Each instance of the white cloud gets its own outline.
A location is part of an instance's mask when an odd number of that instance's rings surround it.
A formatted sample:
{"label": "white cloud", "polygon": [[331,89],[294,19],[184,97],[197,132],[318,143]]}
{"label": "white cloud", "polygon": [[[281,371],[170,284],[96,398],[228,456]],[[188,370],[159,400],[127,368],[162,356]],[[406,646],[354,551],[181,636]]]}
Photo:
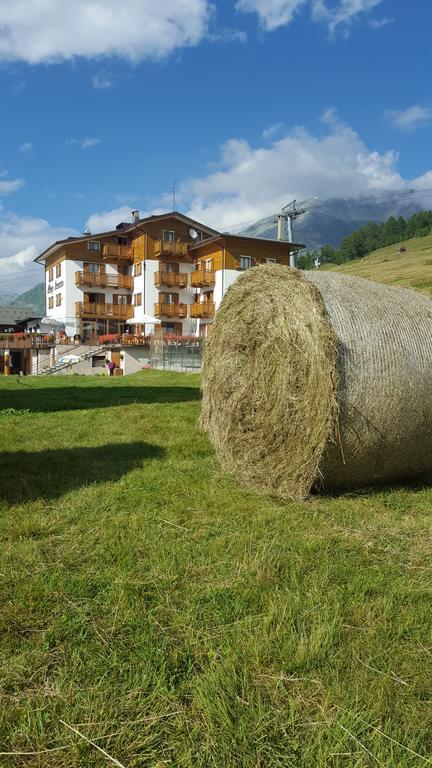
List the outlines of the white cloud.
{"label": "white cloud", "polygon": [[277,134],[280,134],[284,127],[284,125],[281,121],[274,124],[262,130],[262,136],[264,140],[269,141],[277,136]]}
{"label": "white cloud", "polygon": [[80,146],[83,149],[89,148],[95,146],[101,142],[101,138],[92,138],[86,137],[88,138],[83,139]]}
{"label": "white cloud", "polygon": [[221,43],[233,43],[237,42],[244,43],[247,41],[247,34],[245,31],[238,29],[233,29],[228,27],[219,30],[216,32],[208,33],[206,38],[212,42]]}
{"label": "white cloud", "polygon": [[393,18],[384,17],[380,19],[372,19],[369,21],[369,25],[373,28],[375,29],[379,29],[395,22]]}
{"label": "white cloud", "polygon": [[115,56],[135,62],[147,58],[162,58],[180,47],[195,45],[201,41],[206,34],[211,13],[211,5],[207,0],[121,0],[66,0],[16,0],[0,3],[0,60],[20,60],[33,64],[44,62],[50,63],[72,59],[78,57],[91,58],[105,56]]}
{"label": "white cloud", "polygon": [[[131,203],[130,205],[126,205],[107,211],[98,212],[89,216],[86,223],[86,228],[93,233],[114,230],[117,225],[122,222],[126,222],[132,224],[132,211],[134,207]],[[160,205],[150,210],[140,211],[140,218],[144,218],[151,215],[157,215],[165,213],[171,209],[171,197],[170,204],[163,204],[163,197]],[[128,197],[129,200],[131,197],[125,196],[117,195],[116,199]]]}
{"label": "white cloud", "polygon": [[354,129],[338,121],[334,110],[328,112],[326,130],[322,135],[314,135],[298,126],[270,145],[254,147],[242,139],[231,139],[222,146],[218,170],[200,178],[189,179],[182,186],[180,191],[190,216],[217,228],[225,229],[244,221],[255,220],[273,213],[290,200],[318,196],[322,199],[341,196],[345,198],[386,193],[390,190],[421,189],[432,185],[432,171],[414,179],[404,179],[398,171],[398,154],[392,149],[382,153],[369,148]]}
{"label": "white cloud", "polygon": [[95,233],[112,230],[121,222],[128,222],[132,223],[131,210],[130,206],[125,205],[112,210],[92,214],[87,220],[86,224],[86,228]]}
{"label": "white cloud", "polygon": [[32,152],[33,150],[33,144],[30,142],[23,142],[19,147],[19,151],[25,153]]}
{"label": "white cloud", "polygon": [[96,73],[92,78],[92,84],[95,89],[99,89],[104,90],[110,89],[113,85],[113,80],[107,75],[103,73]]}
{"label": "white cloud", "polygon": [[25,180],[19,178],[11,180],[6,179],[7,173],[8,171],[4,170],[0,172],[0,196],[4,196],[12,193],[20,189],[25,186]]}
{"label": "white cloud", "polygon": [[258,15],[260,22],[265,29],[271,31],[281,26],[288,24],[293,18],[296,12],[301,6],[305,4],[306,0],[237,0],[236,5],[237,9],[244,12],[254,12]]}
{"label": "white cloud", "polygon": [[237,0],[236,7],[239,11],[248,12],[254,12],[258,15],[260,23],[266,30],[271,31],[290,23],[298,11],[308,3],[311,8],[313,21],[326,23],[332,35],[338,26],[348,27],[360,14],[369,12],[384,0],[340,0],[330,7],[327,0]]}
{"label": "white cloud", "polygon": [[385,113],[386,118],[390,120],[397,128],[404,130],[410,130],[430,122],[432,119],[432,109],[419,105],[415,105],[402,110],[387,110]]}
{"label": "white cloud", "polygon": [[43,269],[32,262],[34,258],[49,245],[56,240],[79,234],[74,229],[51,226],[46,220],[29,216],[20,217],[15,214],[1,211],[0,216],[0,292],[10,292],[21,293],[43,279]]}
{"label": "white cloud", "polygon": [[101,138],[93,138],[87,137],[83,139],[78,139],[74,138],[65,140],[60,146],[67,149],[73,146],[78,146],[83,149],[91,147],[101,143]]}

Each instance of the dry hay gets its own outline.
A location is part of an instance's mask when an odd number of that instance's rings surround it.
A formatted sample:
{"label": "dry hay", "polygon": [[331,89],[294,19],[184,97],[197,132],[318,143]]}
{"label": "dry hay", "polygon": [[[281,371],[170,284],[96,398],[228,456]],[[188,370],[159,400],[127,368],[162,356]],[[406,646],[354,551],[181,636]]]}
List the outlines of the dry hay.
{"label": "dry hay", "polygon": [[285,499],[306,497],[312,488],[337,489],[368,486],[423,476],[432,469],[432,300],[414,291],[375,284],[367,280],[328,272],[303,272],[276,265],[269,265],[248,270],[229,289],[217,314],[204,358],[202,426],[207,430],[222,465],[244,485]]}

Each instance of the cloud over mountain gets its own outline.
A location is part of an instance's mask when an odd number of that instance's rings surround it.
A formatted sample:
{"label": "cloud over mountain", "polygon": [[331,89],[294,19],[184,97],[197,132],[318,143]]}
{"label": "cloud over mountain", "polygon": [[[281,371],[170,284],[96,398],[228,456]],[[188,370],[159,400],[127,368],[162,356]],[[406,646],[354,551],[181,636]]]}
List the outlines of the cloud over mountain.
{"label": "cloud over mountain", "polygon": [[339,121],[334,112],[330,110],[324,116],[325,127],[322,133],[314,134],[301,127],[294,128],[269,145],[253,146],[244,139],[232,138],[222,146],[218,168],[205,176],[188,179],[181,188],[181,194],[189,215],[216,227],[224,228],[269,215],[294,198],[299,199],[317,195],[321,199],[337,197],[347,198],[380,194],[389,190],[421,189],[432,186],[432,172],[428,171],[419,177],[410,179],[402,177],[398,169],[398,154],[391,148],[382,153],[368,146],[353,128]]}

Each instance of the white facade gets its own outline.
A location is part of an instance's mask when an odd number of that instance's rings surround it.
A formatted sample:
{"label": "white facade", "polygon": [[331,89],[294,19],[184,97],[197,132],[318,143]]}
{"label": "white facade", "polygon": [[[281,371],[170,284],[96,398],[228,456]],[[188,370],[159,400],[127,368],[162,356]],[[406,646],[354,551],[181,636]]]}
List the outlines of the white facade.
{"label": "white facade", "polygon": [[[161,294],[166,293],[173,293],[178,294],[180,304],[191,305],[195,300],[195,295],[194,291],[190,289],[190,274],[193,270],[193,265],[186,263],[179,263],[179,273],[188,273],[188,285],[186,288],[172,287],[166,287],[162,285],[158,288],[155,284],[155,274],[163,269],[163,264],[159,260],[151,259],[147,259],[142,262],[142,271],[141,275],[134,277],[134,283],[133,292],[134,296],[141,294],[142,305],[135,305],[134,310],[134,314],[137,318],[141,315],[145,314],[154,316],[155,312],[155,305],[162,302]],[[161,322],[173,324],[182,322],[182,333],[186,335],[195,333],[196,323],[188,317],[183,319],[176,317],[169,317],[161,316]]]}
{"label": "white facade", "polygon": [[[155,280],[156,273],[164,268],[163,261],[148,259],[141,262],[141,274],[133,275],[132,289],[81,285],[76,285],[76,272],[84,272],[84,264],[92,263],[90,253],[88,260],[65,259],[60,264],[60,270],[53,268],[53,279],[49,280],[50,269],[46,271],[46,315],[64,323],[66,335],[72,337],[83,332],[83,323],[92,322],[91,318],[81,319],[77,314],[77,304],[84,301],[87,295],[94,293],[103,294],[104,304],[113,304],[115,295],[123,295],[130,296],[134,317],[138,318],[144,314],[153,316],[155,312],[155,305],[164,301],[161,294],[177,293],[179,303],[189,306],[197,302],[205,302],[207,293],[212,292],[212,300],[217,310],[226,291],[241,274],[240,270],[229,269],[217,270],[215,274],[215,285],[202,288],[190,288],[190,276],[195,268],[192,263],[179,263],[179,272],[188,274],[187,288],[163,286],[156,287]],[[174,326],[181,323],[181,333],[185,335],[198,335],[203,332],[202,326],[211,324],[213,317],[196,319],[191,317],[188,309],[186,318],[159,316],[165,327]],[[115,264],[105,263],[105,277],[119,277],[119,273]],[[148,324],[145,329],[146,334],[154,328]],[[130,274],[135,270],[130,264]],[[53,306],[49,306],[51,297]]]}
{"label": "white facade", "polygon": [[[49,268],[46,272],[46,315],[64,323],[66,335],[71,336],[80,333],[81,319],[77,316],[76,307],[77,303],[84,302],[87,294],[96,293],[104,295],[104,304],[112,304],[115,295],[123,295],[132,296],[132,290],[127,288],[101,287],[97,285],[76,285],[76,272],[84,272],[84,264],[92,263],[90,258],[84,261],[69,259],[60,262],[61,275],[56,279],[56,267],[53,268],[53,280],[49,281]],[[116,265],[107,263],[105,267],[105,276],[110,277],[120,277]],[[53,300],[53,307],[49,306],[51,296]],[[60,294],[60,305],[57,298]]]}

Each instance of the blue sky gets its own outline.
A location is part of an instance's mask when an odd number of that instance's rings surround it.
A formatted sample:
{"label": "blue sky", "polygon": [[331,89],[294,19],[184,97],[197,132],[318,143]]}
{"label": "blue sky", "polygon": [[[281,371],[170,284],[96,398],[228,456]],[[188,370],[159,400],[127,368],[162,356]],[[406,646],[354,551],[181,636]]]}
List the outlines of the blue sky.
{"label": "blue sky", "polygon": [[432,6],[429,0],[297,0],[227,0],[212,4],[205,0],[87,0],[39,0],[17,0],[0,6],[0,83],[2,98],[0,173],[0,292],[25,289],[40,279],[32,260],[38,251],[58,237],[112,226],[136,207],[146,214],[170,208],[169,189],[177,178],[177,207],[214,226],[226,228],[270,214],[293,197],[380,194],[390,189],[432,189],[431,153],[432,99],[430,91]]}

